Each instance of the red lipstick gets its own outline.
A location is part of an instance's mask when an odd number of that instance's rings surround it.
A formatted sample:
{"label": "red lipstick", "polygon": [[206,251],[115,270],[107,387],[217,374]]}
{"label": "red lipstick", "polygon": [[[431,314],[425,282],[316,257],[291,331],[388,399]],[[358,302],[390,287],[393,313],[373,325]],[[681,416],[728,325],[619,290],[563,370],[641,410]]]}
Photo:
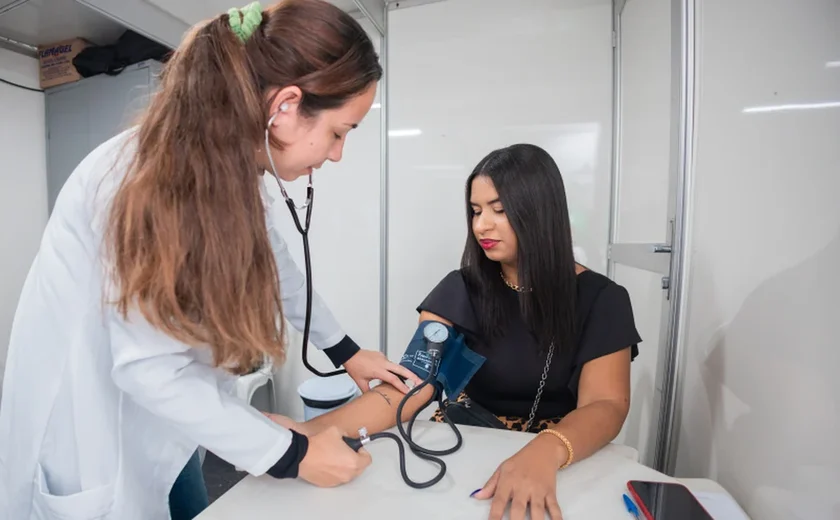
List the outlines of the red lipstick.
{"label": "red lipstick", "polygon": [[491,249],[496,246],[499,242],[498,240],[486,239],[481,239],[483,240],[479,240],[479,243],[483,249],[487,250]]}

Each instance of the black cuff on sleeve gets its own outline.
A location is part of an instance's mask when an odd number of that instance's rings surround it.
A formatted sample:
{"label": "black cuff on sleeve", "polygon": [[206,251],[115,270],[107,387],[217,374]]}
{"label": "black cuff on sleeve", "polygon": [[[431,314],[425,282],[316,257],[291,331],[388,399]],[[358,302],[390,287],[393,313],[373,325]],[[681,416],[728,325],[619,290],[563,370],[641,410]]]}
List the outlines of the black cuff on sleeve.
{"label": "black cuff on sleeve", "polygon": [[293,430],[290,430],[292,434],[292,441],[288,449],[280,459],[266,472],[271,476],[278,479],[287,478],[297,478],[300,464],[306,454],[309,444],[309,438]]}
{"label": "black cuff on sleeve", "polygon": [[346,335],[340,342],[333,346],[324,350],[324,352],[329,358],[336,368],[340,367],[354,355],[361,350],[359,345],[354,342],[349,336]]}

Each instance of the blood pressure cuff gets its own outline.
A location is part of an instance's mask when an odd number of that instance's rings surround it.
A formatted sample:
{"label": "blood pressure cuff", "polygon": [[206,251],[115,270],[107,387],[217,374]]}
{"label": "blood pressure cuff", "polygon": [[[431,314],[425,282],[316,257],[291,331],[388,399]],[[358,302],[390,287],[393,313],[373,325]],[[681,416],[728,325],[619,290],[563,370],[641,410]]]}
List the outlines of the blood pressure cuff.
{"label": "blood pressure cuff", "polygon": [[[442,358],[438,361],[437,374],[436,378],[437,386],[442,387],[447,397],[454,399],[463,391],[467,384],[487,359],[467,347],[463,334],[457,332],[454,328],[447,326],[449,335],[443,346]],[[406,367],[423,380],[429,377],[432,366],[432,360],[427,350],[427,343],[422,330],[431,321],[425,321],[420,324],[408,345],[399,365]]]}

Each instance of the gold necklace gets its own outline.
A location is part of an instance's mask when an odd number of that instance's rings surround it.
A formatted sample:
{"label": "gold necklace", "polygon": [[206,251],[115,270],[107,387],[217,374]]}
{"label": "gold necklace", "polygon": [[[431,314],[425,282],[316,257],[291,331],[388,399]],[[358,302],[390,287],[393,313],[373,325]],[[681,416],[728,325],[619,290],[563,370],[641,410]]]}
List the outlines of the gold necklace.
{"label": "gold necklace", "polygon": [[500,275],[505,284],[511,289],[517,292],[523,293],[525,292],[529,292],[532,290],[529,288],[521,287],[521,286],[513,284],[506,279],[503,272],[500,271]]}

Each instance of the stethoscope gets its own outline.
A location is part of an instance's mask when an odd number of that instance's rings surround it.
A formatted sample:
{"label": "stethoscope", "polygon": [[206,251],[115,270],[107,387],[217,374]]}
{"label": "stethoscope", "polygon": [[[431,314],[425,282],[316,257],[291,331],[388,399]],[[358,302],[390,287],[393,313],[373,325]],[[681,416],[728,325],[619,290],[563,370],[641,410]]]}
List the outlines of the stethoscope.
{"label": "stethoscope", "polygon": [[[412,428],[419,414],[435,400],[434,394],[409,418],[407,432],[401,421],[403,408],[412,396],[417,395],[425,386],[433,384],[436,376],[436,367],[423,382],[409,391],[400,402],[396,413],[398,429],[401,437],[406,441],[410,449],[416,456],[438,465],[439,471],[435,476],[424,482],[416,482],[407,477],[405,449],[398,435],[388,432],[380,432],[369,436],[365,428],[359,429],[359,438],[344,437],[344,441],[353,449],[357,451],[372,440],[383,438],[390,438],[398,444],[401,476],[406,484],[417,489],[427,488],[439,482],[446,473],[446,465],[438,456],[451,454],[461,448],[462,437],[455,424],[447,415],[441,391],[435,392],[445,420],[456,435],[456,444],[447,450],[431,450],[420,446],[412,440]],[[329,377],[347,373],[342,369],[325,373],[319,371],[308,362],[308,341],[311,321],[312,287],[311,261],[308,238],[313,202],[314,191],[311,172],[308,179],[306,201],[303,206],[297,206],[287,193],[279,177],[270,152],[269,134],[271,125],[278,114],[286,109],[282,104],[280,110],[269,119],[265,133],[265,149],[271,166],[272,174],[278,185],[291,214],[296,227],[303,239],[305,261],[307,302],[303,335],[302,356],[303,363],[308,370],[319,377]],[[433,366],[437,367],[435,360],[441,355],[442,343],[430,339],[426,330]],[[305,221],[301,226],[298,211],[306,209]]]}
{"label": "stethoscope", "polygon": [[[313,185],[313,173],[309,174],[308,178],[306,202],[301,206],[297,206],[286,191],[278,175],[270,150],[269,137],[270,129],[276,117],[285,110],[285,105],[281,105],[280,109],[268,121],[265,132],[265,148],[271,167],[271,172],[277,183],[291,214],[296,227],[302,237],[304,250],[306,285],[306,305],[305,320],[302,343],[302,358],[304,366],[311,372],[320,377],[330,377],[345,374],[347,370],[341,369],[329,372],[320,372],[308,362],[308,347],[311,322],[312,298],[313,287],[312,280],[311,260],[308,237],[312,211],[314,190]],[[300,221],[297,211],[306,209],[304,226]]]}

